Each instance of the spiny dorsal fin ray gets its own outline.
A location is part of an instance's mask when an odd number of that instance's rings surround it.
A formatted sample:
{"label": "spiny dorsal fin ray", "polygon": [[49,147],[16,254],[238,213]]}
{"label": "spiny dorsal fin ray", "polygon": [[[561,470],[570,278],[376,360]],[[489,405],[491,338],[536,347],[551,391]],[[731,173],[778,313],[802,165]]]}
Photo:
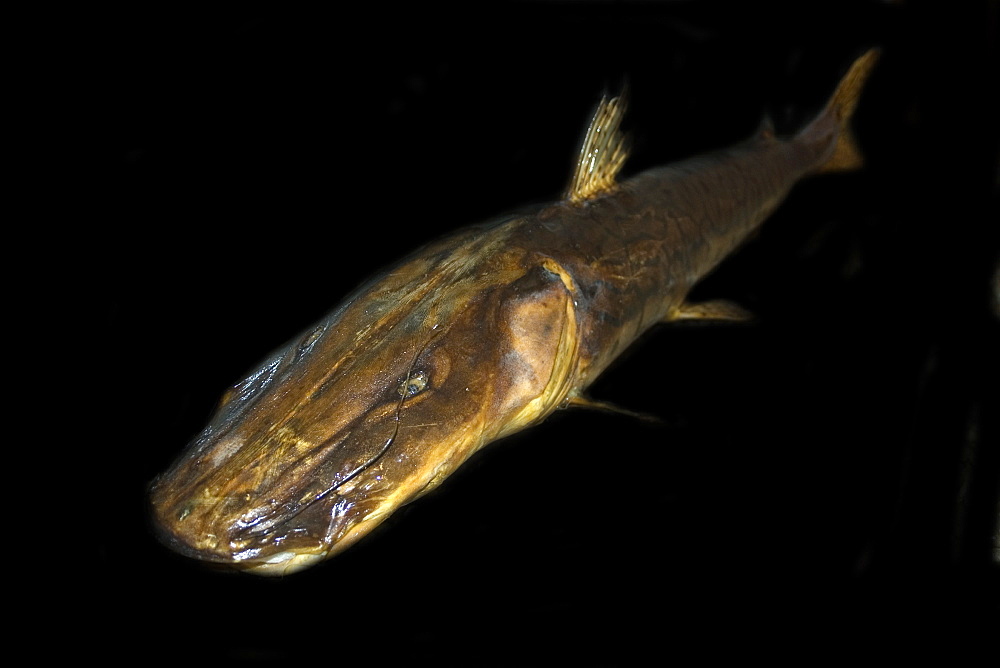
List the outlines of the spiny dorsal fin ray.
{"label": "spiny dorsal fin ray", "polygon": [[583,142],[573,176],[566,194],[566,199],[576,204],[613,189],[616,185],[616,177],[628,155],[627,137],[619,130],[626,106],[625,95],[620,95],[610,99],[603,97],[596,110]]}

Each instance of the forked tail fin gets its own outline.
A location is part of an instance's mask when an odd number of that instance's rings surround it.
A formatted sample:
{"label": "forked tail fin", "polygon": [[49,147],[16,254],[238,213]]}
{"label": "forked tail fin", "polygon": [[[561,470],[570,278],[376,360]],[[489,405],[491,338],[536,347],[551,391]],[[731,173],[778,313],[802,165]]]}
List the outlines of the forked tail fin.
{"label": "forked tail fin", "polygon": [[829,152],[828,157],[818,168],[817,172],[847,171],[860,168],[863,164],[863,158],[850,127],[850,123],[865,83],[878,60],[879,49],[871,49],[856,60],[840,82],[821,114],[801,131],[796,138],[809,142],[821,142],[834,135],[837,141]]}

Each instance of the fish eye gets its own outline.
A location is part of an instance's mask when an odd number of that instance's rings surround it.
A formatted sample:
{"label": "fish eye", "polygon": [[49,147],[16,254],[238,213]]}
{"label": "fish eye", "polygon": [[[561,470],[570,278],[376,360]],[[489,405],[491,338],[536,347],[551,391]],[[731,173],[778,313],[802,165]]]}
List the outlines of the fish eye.
{"label": "fish eye", "polygon": [[398,394],[405,398],[411,397],[421,392],[427,387],[428,379],[427,373],[423,371],[419,371],[411,374],[403,381],[397,389]]}

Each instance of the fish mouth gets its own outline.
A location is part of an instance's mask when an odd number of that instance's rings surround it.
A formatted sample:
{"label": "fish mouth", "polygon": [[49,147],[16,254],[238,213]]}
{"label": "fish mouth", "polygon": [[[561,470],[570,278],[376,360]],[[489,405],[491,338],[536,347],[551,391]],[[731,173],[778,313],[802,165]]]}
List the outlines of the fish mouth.
{"label": "fish mouth", "polygon": [[248,556],[243,553],[229,554],[193,547],[168,531],[158,528],[157,537],[164,545],[181,556],[195,560],[210,568],[243,571],[257,575],[278,576],[289,575],[308,568],[327,558],[330,550],[287,549],[260,556]]}
{"label": "fish mouth", "polygon": [[[332,551],[332,547],[314,542],[310,545],[294,546],[283,545],[282,535],[262,536],[252,540],[254,544],[242,550],[227,550],[223,544],[214,549],[192,544],[169,528],[153,521],[154,533],[160,542],[179,555],[196,560],[212,567],[228,568],[265,575],[286,575],[305,569],[327,558]],[[230,545],[244,541],[231,541]]]}
{"label": "fish mouth", "polygon": [[240,563],[234,565],[237,569],[257,575],[272,576],[280,576],[289,575],[306,569],[327,558],[326,553],[313,553],[285,551],[276,554],[266,559]]}
{"label": "fish mouth", "polygon": [[[398,426],[394,421],[390,438],[376,439],[380,447],[353,448],[354,458],[337,456],[344,439],[330,439],[320,448],[314,448],[290,465],[278,467],[253,461],[248,465],[198,472],[201,458],[186,457],[150,485],[150,516],[155,535],[165,546],[182,555],[216,566],[226,566],[263,575],[284,575],[304,569],[340,551],[362,535],[355,525],[372,525],[365,521],[381,503],[380,490],[372,490],[385,476],[368,474],[370,469],[384,458],[395,442]],[[270,481],[260,471],[273,473]],[[226,440],[219,440],[225,450]]]}
{"label": "fish mouth", "polygon": [[178,554],[215,566],[225,566],[260,574],[288,574],[308,567],[339,550],[340,535],[352,522],[354,504],[344,497],[333,492],[302,504],[275,504],[266,512],[246,512],[219,517],[199,512],[196,504],[158,506],[155,502],[150,506],[149,520],[154,534],[160,542]]}
{"label": "fish mouth", "polygon": [[[174,552],[213,567],[233,569],[258,575],[271,576],[289,575],[308,568],[348,548],[365,536],[381,522],[383,513],[375,513],[361,519],[353,518],[353,504],[343,497],[328,500],[322,499],[299,512],[276,522],[266,531],[253,532],[246,529],[230,532],[225,538],[206,531],[182,531],[153,514],[151,522],[156,538]],[[324,516],[322,531],[313,530],[309,517],[301,518],[307,511],[316,518]]]}

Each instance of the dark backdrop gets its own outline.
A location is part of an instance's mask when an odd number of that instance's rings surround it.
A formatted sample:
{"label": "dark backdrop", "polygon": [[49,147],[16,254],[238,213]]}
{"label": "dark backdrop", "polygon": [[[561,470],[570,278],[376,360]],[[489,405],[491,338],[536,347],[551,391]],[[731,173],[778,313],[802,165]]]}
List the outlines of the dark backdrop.
{"label": "dark backdrop", "polygon": [[[85,633],[80,652],[132,658],[280,660],[351,666],[432,660],[443,665],[634,665],[639,659],[789,657],[804,663],[875,640],[885,655],[932,645],[956,650],[997,624],[997,306],[991,305],[990,276],[997,265],[997,3],[491,2],[462,5],[369,5],[325,11],[144,12],[88,17],[75,55],[82,109],[93,115],[83,169],[95,178],[96,214],[83,232],[91,385],[82,397],[99,438],[80,469],[90,482],[67,570],[80,571],[86,605],[67,620]],[[166,551],[146,526],[145,488],[203,425],[222,390],[271,350],[303,330],[372,273],[436,235],[561,193],[588,115],[602,92],[628,87],[634,151],[626,173],[739,141],[768,113],[782,132],[792,132],[816,113],[849,63],[872,44],[885,49],[856,118],[867,170],[803,182],[754,240],[697,288],[696,297],[734,299],[760,316],[753,326],[660,327],[642,340],[592,388],[594,397],[663,418],[657,425],[619,415],[573,410],[486,449],[431,496],[399,512],[374,535],[333,561],[291,578],[265,579],[213,572]]]}

